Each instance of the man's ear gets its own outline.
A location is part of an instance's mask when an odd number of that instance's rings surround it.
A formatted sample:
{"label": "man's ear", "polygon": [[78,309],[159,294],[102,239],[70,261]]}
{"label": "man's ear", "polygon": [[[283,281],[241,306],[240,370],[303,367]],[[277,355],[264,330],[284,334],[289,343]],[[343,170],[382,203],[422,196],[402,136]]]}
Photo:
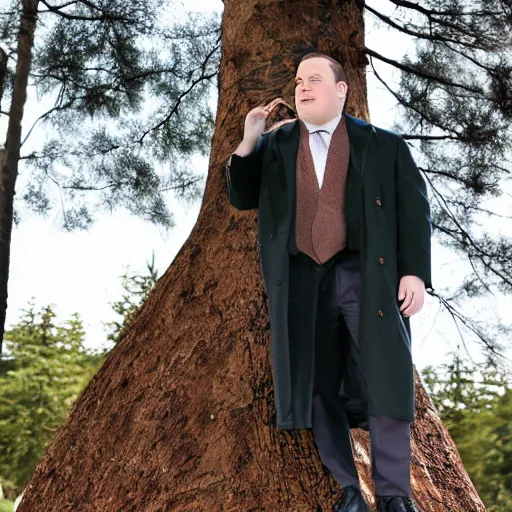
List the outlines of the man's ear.
{"label": "man's ear", "polygon": [[339,83],[338,81],[337,87],[338,93],[341,93],[341,97],[345,96],[347,92],[348,88],[348,86],[345,82],[341,81]]}

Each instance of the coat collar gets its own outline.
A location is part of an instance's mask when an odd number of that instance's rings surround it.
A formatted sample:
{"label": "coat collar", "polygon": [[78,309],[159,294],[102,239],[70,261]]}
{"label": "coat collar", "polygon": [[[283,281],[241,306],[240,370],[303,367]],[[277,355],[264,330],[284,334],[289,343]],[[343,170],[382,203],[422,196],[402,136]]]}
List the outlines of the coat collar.
{"label": "coat collar", "polygon": [[[289,187],[289,190],[294,190],[296,181],[296,160],[300,136],[299,121],[297,118],[295,121],[284,125],[276,130],[276,145]],[[344,112],[346,119],[346,125],[350,151],[349,166],[356,172],[362,174],[362,168],[363,154],[365,150],[368,138],[373,128],[372,124],[352,116]]]}

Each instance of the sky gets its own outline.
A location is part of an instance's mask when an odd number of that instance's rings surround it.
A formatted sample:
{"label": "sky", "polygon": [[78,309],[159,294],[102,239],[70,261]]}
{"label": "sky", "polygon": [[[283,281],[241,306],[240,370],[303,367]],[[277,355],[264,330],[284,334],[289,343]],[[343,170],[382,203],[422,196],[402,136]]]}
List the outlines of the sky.
{"label": "sky", "polygon": [[[168,196],[169,206],[175,215],[176,227],[167,233],[122,211],[104,215],[86,232],[67,233],[58,228],[56,214],[46,218],[26,215],[19,226],[13,228],[8,295],[7,327],[16,323],[33,296],[38,309],[48,304],[53,304],[57,313],[57,322],[62,322],[75,312],[79,312],[86,332],[85,345],[90,348],[108,346],[104,323],[120,319],[113,311],[110,303],[119,300],[123,293],[120,277],[128,267],[131,272],[146,273],[146,263],[155,251],[155,262],[160,276],[164,273],[187,238],[196,221],[200,207],[200,201],[193,205],[183,204]],[[456,350],[461,338],[449,314],[440,307],[436,299],[426,294],[425,306],[421,312],[411,318],[413,360],[419,369],[448,362],[450,352]],[[434,237],[432,245],[432,267],[433,285],[437,292],[453,289],[469,270],[461,257],[441,247]],[[367,71],[370,117],[372,123],[383,128],[391,129],[397,112],[395,100],[373,74],[369,65]],[[393,59],[400,59],[404,53],[415,51],[410,40],[390,30],[374,28],[371,15],[367,15],[366,45]],[[510,298],[497,296],[493,299],[472,302],[464,307],[476,318],[505,318],[512,305]],[[39,115],[52,105],[46,100],[37,98],[31,89],[25,109],[24,134]],[[186,10],[202,12],[222,11],[223,5],[220,0],[187,0]],[[390,85],[397,84],[398,74],[389,66],[374,61],[378,72]],[[192,159],[193,166],[206,176],[209,159],[198,156]],[[21,163],[17,190],[21,190],[31,176]],[[482,361],[478,345],[470,342],[469,351],[474,361]],[[379,9],[386,14],[392,14],[393,7],[380,0]],[[39,145],[38,137],[44,137],[44,130],[34,131],[34,144]],[[210,104],[215,111],[217,99],[212,96]],[[5,121],[0,126],[5,141]],[[503,208],[510,208],[508,201]]]}

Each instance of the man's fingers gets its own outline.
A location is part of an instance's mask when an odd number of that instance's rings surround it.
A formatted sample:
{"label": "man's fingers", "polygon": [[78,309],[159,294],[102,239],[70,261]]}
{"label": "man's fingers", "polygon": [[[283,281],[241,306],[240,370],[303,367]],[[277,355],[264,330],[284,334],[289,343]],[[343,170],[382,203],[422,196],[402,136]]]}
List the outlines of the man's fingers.
{"label": "man's fingers", "polygon": [[414,285],[407,283],[401,283],[398,294],[398,300],[402,300],[399,297],[404,296],[403,302],[400,307],[400,312],[406,317],[412,316],[421,310],[424,304],[424,289],[419,285]]}
{"label": "man's fingers", "polygon": [[413,294],[413,298],[411,301],[409,306],[403,311],[403,315],[405,316],[409,316],[413,315],[416,311],[417,305],[417,298],[416,300]]}
{"label": "man's fingers", "polygon": [[281,98],[277,98],[273,100],[270,103],[265,106],[265,109],[269,111],[269,112],[272,111],[277,104],[283,101]]}
{"label": "man's fingers", "polygon": [[411,316],[419,312],[422,308],[424,304],[424,298],[423,293],[419,292],[421,293],[415,294],[413,305],[412,311],[407,315]]}
{"label": "man's fingers", "polygon": [[280,121],[275,123],[269,128],[264,132],[271,132],[283,125],[288,123],[291,122],[295,121],[295,119],[284,119]]}
{"label": "man's fingers", "polygon": [[294,111],[293,107],[284,100],[281,98],[277,98],[273,100],[264,108],[270,112],[271,112],[277,107],[281,104],[282,105],[287,109]]}
{"label": "man's fingers", "polygon": [[413,291],[413,299],[411,302],[410,306],[406,308],[403,312],[404,316],[411,316],[419,312],[422,308],[424,304],[424,298],[423,293],[419,292],[417,292],[417,293]]}
{"label": "man's fingers", "polygon": [[403,311],[408,305],[410,301],[411,297],[409,290],[407,289],[408,288],[404,289],[402,293],[403,297],[403,301],[400,307],[400,311]]}
{"label": "man's fingers", "polygon": [[411,289],[407,288],[405,291],[405,296],[404,301],[401,306],[400,309],[400,311],[404,311],[404,309],[408,307],[411,303],[413,299],[413,293]]}

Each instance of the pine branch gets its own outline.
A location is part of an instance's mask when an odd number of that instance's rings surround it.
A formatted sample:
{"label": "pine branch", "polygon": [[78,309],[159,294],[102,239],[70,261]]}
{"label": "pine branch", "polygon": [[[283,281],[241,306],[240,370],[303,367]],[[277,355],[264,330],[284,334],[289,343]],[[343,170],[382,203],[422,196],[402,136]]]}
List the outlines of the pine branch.
{"label": "pine branch", "polygon": [[451,51],[460,55],[464,58],[468,60],[480,68],[491,74],[494,72],[493,68],[486,66],[480,61],[479,61],[460,50],[452,47],[445,41],[441,42],[441,44],[443,44]]}
{"label": "pine branch", "polygon": [[481,340],[488,350],[498,357],[507,360],[509,359],[505,356],[497,352],[495,343],[490,339],[475,325],[473,321],[466,317],[460,312],[445,298],[434,292],[432,295],[438,298],[440,302],[447,310],[450,314],[459,333],[460,338],[469,357],[471,358],[470,354],[466,345],[466,343],[458,322],[460,322]]}
{"label": "pine branch", "polygon": [[[461,39],[456,39],[444,36],[438,31],[434,34],[431,30],[430,34],[409,29],[404,25],[400,25],[392,20],[390,17],[384,15],[366,4],[366,9],[393,28],[401,32],[421,39],[433,41],[445,42],[450,42],[470,48],[479,48],[478,46],[464,41]],[[463,34],[473,39],[474,34],[464,29],[463,27],[452,24],[445,21],[440,21],[439,24],[453,29],[458,34]]]}
{"label": "pine branch", "polygon": [[191,84],[189,88],[181,93],[172,108],[168,115],[155,126],[145,131],[137,142],[142,145],[145,137],[150,133],[160,128],[168,122],[177,111],[180,104],[182,100],[196,85],[204,80],[208,80],[212,78],[218,74],[218,72],[215,72],[209,75],[205,75],[205,69],[208,62],[211,57],[214,53],[219,47],[217,44],[210,52],[206,57],[205,61],[201,64],[201,75],[195,80]]}
{"label": "pine branch", "polygon": [[[507,219],[512,219],[512,216],[504,215],[500,214],[478,206],[476,206],[473,204],[467,204],[455,199],[446,199],[447,203],[452,204],[456,206],[462,207],[467,210],[474,210],[485,214],[491,216]],[[426,171],[429,172],[431,171]]]}
{"label": "pine branch", "polygon": [[[123,76],[121,80],[125,83],[133,82],[154,76],[169,73],[175,73],[177,68],[159,68],[157,69],[149,69],[140,73],[128,76]],[[87,72],[104,72],[115,77],[117,76],[116,70],[99,67],[85,67],[73,66],[69,63],[66,63],[66,68],[74,71]],[[48,73],[43,74],[31,73],[31,77],[43,79],[52,78],[58,81],[67,81],[70,79],[66,76],[62,76]],[[107,88],[111,87],[115,90],[111,85],[104,85],[103,88]],[[101,85],[95,85],[93,88],[102,87]],[[77,82],[71,82],[75,84]]]}
{"label": "pine branch", "polygon": [[403,106],[417,113],[424,121],[446,132],[452,132],[453,135],[434,136],[418,135],[414,136],[407,135],[408,139],[416,138],[421,139],[421,138],[425,139],[429,137],[433,138],[442,137],[447,139],[458,140],[462,140],[462,136],[449,127],[443,125],[437,120],[427,117],[424,112],[421,111],[390,88],[378,73],[375,68],[372,58],[370,58],[370,63],[376,77],[385,87],[398,101]]}
{"label": "pine branch", "polygon": [[80,1],[78,0],[74,0],[67,2],[67,3],[55,6],[53,7],[56,9],[61,9],[69,6],[72,5],[80,3]]}
{"label": "pine branch", "polygon": [[20,145],[20,149],[23,146],[31,134],[33,130],[38,122],[45,119],[50,116],[53,112],[58,111],[66,110],[66,109],[71,107],[74,101],[73,100],[65,104],[59,106],[55,106],[48,111],[37,118],[28,132],[26,136]]}
{"label": "pine branch", "polygon": [[365,46],[363,50],[365,53],[391,65],[401,70],[415,75],[441,84],[447,86],[459,88],[482,95],[484,95],[484,91],[480,88],[474,88],[467,85],[458,83],[439,76],[430,74],[413,67],[401,63],[392,59],[386,57]]}
{"label": "pine branch", "polygon": [[174,186],[167,187],[162,189],[162,192],[166,192],[172,190],[180,190],[178,189],[184,190],[190,186],[193,185],[201,180],[201,179],[202,178],[198,177],[197,178],[189,180],[181,184]]}
{"label": "pine branch", "polygon": [[418,167],[418,168],[421,172],[438,175],[448,178],[461,183],[462,185],[466,186],[467,182],[462,178],[454,174],[444,171],[430,169],[419,166]]}
{"label": "pine branch", "polygon": [[438,16],[437,15],[445,17],[450,16],[490,16],[505,15],[504,11],[487,11],[485,10],[466,13],[462,13],[459,11],[442,10],[438,10],[428,9],[417,4],[406,0],[390,0],[390,2],[400,7],[404,7],[415,10],[425,15],[430,19],[434,16]]}
{"label": "pine branch", "polygon": [[487,258],[492,261],[496,256],[487,252],[474,241],[472,236],[462,226],[450,209],[443,196],[437,189],[428,174],[423,173],[426,179],[434,192],[437,199],[438,203],[458,229],[458,231],[453,230],[449,230],[439,225],[435,225],[436,228],[448,235],[461,245],[472,247],[481,263],[485,267],[512,288],[512,281],[498,269],[496,269],[492,263],[485,260]]}
{"label": "pine branch", "polygon": [[119,181],[117,182],[111,182],[104,186],[100,186],[74,185],[62,185],[62,189],[70,189],[80,191],[100,191],[108,189],[114,189],[119,188],[124,185],[130,185],[126,182]]}
{"label": "pine branch", "polygon": [[460,136],[440,135],[436,136],[432,135],[414,134],[401,134],[402,138],[406,139],[407,140],[422,140],[426,141],[437,140],[456,140],[456,141],[460,140]]}
{"label": "pine branch", "polygon": [[[38,13],[46,13],[48,12],[56,14],[66,19],[72,20],[91,21],[122,21],[130,24],[132,20],[123,16],[113,15],[115,14],[103,13],[98,16],[87,16],[74,14],[70,14],[61,10],[62,6],[53,6],[49,4],[46,0],[40,0],[47,8],[47,10],[39,10]],[[82,0],[79,2],[89,6],[91,2],[85,2]],[[95,9],[100,10],[99,8],[95,7]]]}

